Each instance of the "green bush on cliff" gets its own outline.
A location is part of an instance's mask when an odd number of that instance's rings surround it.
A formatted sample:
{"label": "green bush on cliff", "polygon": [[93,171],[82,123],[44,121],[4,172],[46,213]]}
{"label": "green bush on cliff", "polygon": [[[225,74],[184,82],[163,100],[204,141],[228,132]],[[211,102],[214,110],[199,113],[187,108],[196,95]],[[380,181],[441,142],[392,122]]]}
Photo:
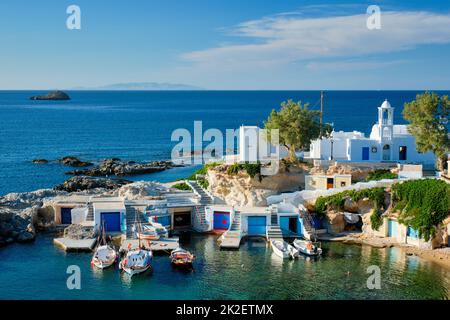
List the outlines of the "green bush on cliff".
{"label": "green bush on cliff", "polygon": [[380,210],[379,209],[375,209],[371,215],[370,217],[371,225],[372,229],[378,231],[381,226],[382,226],[383,222],[382,214]]}
{"label": "green bush on cliff", "polygon": [[242,170],[246,172],[253,179],[256,175],[261,173],[261,163],[254,163],[256,164],[245,162],[247,163],[241,164],[237,163],[229,166],[227,170],[227,174],[230,175],[234,175],[238,174]]}
{"label": "green bush on cliff", "polygon": [[384,205],[384,188],[370,188],[372,189],[353,190],[349,190],[329,196],[322,196],[316,199],[314,211],[320,216],[324,216],[328,210],[332,209],[339,211],[343,211],[346,198],[350,198],[356,202],[362,199],[367,198],[373,201],[373,204],[376,209],[381,209]]}
{"label": "green bush on cliff", "polygon": [[397,179],[398,177],[398,175],[394,173],[393,173],[388,169],[377,169],[377,170],[370,172],[366,178],[366,181],[377,181],[385,179]]}
{"label": "green bush on cliff", "polygon": [[173,188],[184,191],[188,191],[192,190],[190,186],[187,184],[183,182],[182,183],[178,183],[172,186],[172,188]]}
{"label": "green bush on cliff", "polygon": [[193,173],[193,174],[186,178],[186,180],[197,180],[196,176],[199,175],[206,175],[209,169],[212,169],[222,164],[218,162],[210,162],[212,163],[207,163],[202,167]]}
{"label": "green bush on cliff", "polygon": [[394,205],[394,210],[400,211],[399,222],[412,227],[419,232],[419,236],[427,241],[435,235],[435,229],[450,213],[450,185],[441,180],[427,179],[423,180],[415,180],[394,184],[392,187],[392,194]]}

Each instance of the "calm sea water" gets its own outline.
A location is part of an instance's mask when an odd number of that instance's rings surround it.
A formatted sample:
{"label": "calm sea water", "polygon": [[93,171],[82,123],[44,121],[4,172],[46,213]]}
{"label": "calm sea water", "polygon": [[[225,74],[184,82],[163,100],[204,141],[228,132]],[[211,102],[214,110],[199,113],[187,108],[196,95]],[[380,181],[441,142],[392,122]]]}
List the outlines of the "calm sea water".
{"label": "calm sea water", "polygon": [[[194,234],[183,240],[184,245],[198,255],[194,273],[180,273],[171,268],[167,256],[154,257],[154,274],[130,279],[115,269],[98,272],[90,268],[90,254],[65,253],[53,247],[51,235],[40,235],[34,243],[22,245],[14,244],[0,249],[0,299],[356,299],[446,299],[450,297],[450,274],[438,265],[405,256],[399,249],[383,249],[335,244],[324,244],[325,252],[323,258],[317,261],[303,258],[296,261],[282,261],[273,255],[263,242],[249,242],[243,245],[240,251],[219,251],[215,237]],[[238,128],[241,124],[261,125],[273,108],[278,108],[281,101],[291,99],[309,102],[312,108],[319,109],[319,92],[249,92],[69,92],[73,100],[65,102],[29,101],[28,97],[41,92],[21,91],[0,91],[0,195],[51,187],[67,179],[63,172],[69,169],[54,162],[44,165],[31,164],[31,159],[42,158],[53,160],[68,155],[75,155],[87,160],[98,160],[109,157],[118,157],[131,160],[147,160],[168,159],[174,143],[170,141],[172,131],[178,128],[193,130],[194,120],[202,120],[204,129],[213,128],[221,129]],[[402,124],[401,110],[404,103],[413,99],[418,92],[389,91],[385,92],[340,92],[326,93],[325,121],[334,123],[336,130],[358,130],[368,133],[377,116],[377,108],[387,97],[396,109],[395,120]],[[187,167],[134,178],[167,182],[189,175],[195,168]],[[79,265],[82,271],[82,291],[71,291],[66,288],[66,270],[69,265]],[[366,267],[376,264],[382,269],[382,290],[366,290]]]}
{"label": "calm sea water", "polygon": [[[35,158],[55,159],[68,155],[74,155],[89,160],[98,160],[109,157],[116,157],[132,160],[149,160],[168,159],[175,142],[171,142],[171,133],[178,128],[186,128],[193,132],[193,121],[202,120],[204,130],[211,128],[226,129],[237,128],[242,124],[261,125],[273,108],[279,108],[280,102],[289,99],[311,103],[311,108],[318,109],[320,93],[315,91],[243,91],[143,92],[104,92],[80,91],[68,92],[73,99],[69,101],[30,101],[29,96],[44,92],[30,91],[0,91],[0,195],[12,192],[19,192],[51,187],[67,179],[63,172],[69,169],[56,163],[37,165],[30,163]],[[395,118],[397,123],[403,123],[401,112],[404,103],[413,100],[418,92],[406,91],[333,91],[325,94],[325,121],[334,123],[336,130],[358,130],[369,133],[372,125],[377,119],[377,109],[387,97],[396,109]],[[182,168],[133,179],[151,179],[166,182],[187,176],[193,168]]]}
{"label": "calm sea water", "polygon": [[[450,273],[434,264],[422,261],[415,257],[408,257],[399,249],[380,249],[332,243],[323,244],[324,252],[323,257],[317,260],[302,257],[295,261],[283,260],[273,254],[264,242],[246,242],[239,251],[220,251],[216,241],[217,237],[193,234],[183,238],[184,246],[196,254],[195,271],[187,273],[175,270],[171,267],[168,256],[155,256],[153,266],[153,272],[131,278],[116,268],[100,271],[91,268],[90,263],[91,255],[86,253],[66,253],[54,247],[50,236],[39,236],[35,243],[26,245],[15,244],[0,250],[0,299],[268,299],[448,299],[450,295]],[[68,290],[66,284],[67,279],[66,268],[71,265],[78,265],[81,269],[81,290]],[[366,285],[367,277],[367,266],[378,265],[381,269],[381,290],[368,290]]]}

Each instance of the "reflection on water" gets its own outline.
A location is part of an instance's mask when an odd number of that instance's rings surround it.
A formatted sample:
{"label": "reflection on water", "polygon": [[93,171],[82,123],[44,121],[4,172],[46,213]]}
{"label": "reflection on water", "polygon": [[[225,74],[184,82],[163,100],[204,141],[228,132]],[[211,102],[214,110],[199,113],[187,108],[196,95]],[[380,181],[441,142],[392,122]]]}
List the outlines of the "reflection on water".
{"label": "reflection on water", "polygon": [[[153,272],[132,276],[120,272],[117,266],[103,270],[90,267],[91,254],[75,253],[65,254],[52,245],[52,238],[47,236],[39,236],[35,243],[27,245],[15,244],[0,250],[0,298],[5,299],[198,299],[448,299],[450,287],[450,272],[433,263],[407,256],[399,249],[379,249],[366,246],[355,246],[336,243],[323,243],[323,256],[318,258],[308,257],[301,255],[297,260],[282,259],[274,254],[264,241],[246,241],[238,251],[221,251],[216,242],[218,236],[194,234],[187,234],[180,237],[183,246],[194,253],[197,257],[193,271],[185,272],[172,267],[168,256],[155,256],[153,260]],[[82,271],[82,291],[67,290],[66,283],[67,277],[66,270],[68,265],[79,265]],[[381,269],[381,290],[368,290],[366,284],[368,275],[367,266],[376,265]],[[36,283],[32,286],[28,285],[32,279]]]}

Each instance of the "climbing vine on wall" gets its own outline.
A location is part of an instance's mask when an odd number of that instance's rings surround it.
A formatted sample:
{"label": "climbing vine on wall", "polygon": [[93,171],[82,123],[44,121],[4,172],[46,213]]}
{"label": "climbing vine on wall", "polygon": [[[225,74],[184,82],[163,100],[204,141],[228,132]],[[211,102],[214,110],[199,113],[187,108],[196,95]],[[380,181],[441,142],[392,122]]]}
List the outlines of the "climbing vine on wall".
{"label": "climbing vine on wall", "polygon": [[400,211],[399,222],[412,227],[419,232],[419,236],[427,241],[435,235],[436,228],[446,217],[450,215],[450,185],[441,180],[428,179],[416,180],[394,184],[392,188],[392,193],[394,204],[394,210]]}

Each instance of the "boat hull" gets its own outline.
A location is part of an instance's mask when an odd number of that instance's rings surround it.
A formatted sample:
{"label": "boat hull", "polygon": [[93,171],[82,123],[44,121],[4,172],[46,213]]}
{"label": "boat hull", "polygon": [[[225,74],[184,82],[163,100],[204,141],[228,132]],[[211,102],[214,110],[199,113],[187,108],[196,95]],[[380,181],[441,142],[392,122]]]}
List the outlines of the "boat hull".
{"label": "boat hull", "polygon": [[313,246],[312,248],[308,248],[307,243],[308,242],[300,241],[294,241],[294,247],[301,253],[308,256],[317,256],[321,255],[322,251],[322,249],[320,248],[316,248]]}

